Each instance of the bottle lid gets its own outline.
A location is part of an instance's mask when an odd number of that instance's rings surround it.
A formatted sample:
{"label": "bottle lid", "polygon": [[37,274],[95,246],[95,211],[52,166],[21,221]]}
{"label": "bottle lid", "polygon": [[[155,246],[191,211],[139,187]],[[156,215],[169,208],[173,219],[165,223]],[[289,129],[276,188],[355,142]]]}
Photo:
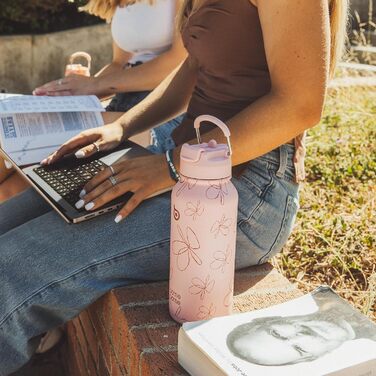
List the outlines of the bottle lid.
{"label": "bottle lid", "polygon": [[[180,173],[184,176],[195,179],[214,180],[232,177],[231,176],[232,169],[231,156],[231,146],[229,140],[230,133],[226,125],[217,118],[207,115],[202,115],[195,120],[195,126],[199,143],[194,145],[184,144],[182,147],[180,157]],[[228,141],[228,144],[217,144],[216,140],[211,140],[207,143],[201,143],[200,140],[201,139],[199,131],[200,123],[203,121],[210,121],[217,125],[223,130]]]}

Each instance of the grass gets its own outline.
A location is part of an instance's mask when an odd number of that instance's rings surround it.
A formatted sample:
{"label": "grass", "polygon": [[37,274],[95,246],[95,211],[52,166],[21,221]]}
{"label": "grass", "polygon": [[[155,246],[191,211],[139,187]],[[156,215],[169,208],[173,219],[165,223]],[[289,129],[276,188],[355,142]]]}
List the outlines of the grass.
{"label": "grass", "polygon": [[376,173],[376,88],[352,88],[333,91],[328,97],[321,123],[310,131],[308,136],[306,166],[308,177],[300,192],[301,197],[300,202],[301,206],[294,231],[283,251],[273,261],[276,267],[291,281],[297,284],[300,289],[309,291],[322,284],[330,285],[343,297],[347,299],[369,317],[376,321],[376,217],[375,209],[376,191],[375,187]]}
{"label": "grass", "polygon": [[[322,284],[330,285],[344,298],[376,322],[376,87],[364,87],[330,90],[320,124],[308,132],[306,167],[308,176],[300,191],[300,208],[294,230],[282,252],[273,259],[273,263],[286,277],[303,291],[307,292]],[[370,32],[376,31],[376,23],[372,18],[372,0],[369,0],[369,16],[367,22],[362,22],[357,14],[355,15],[359,28],[350,35],[350,45],[370,45]],[[345,60],[359,62],[356,55],[348,53]],[[354,72],[339,72],[336,77],[354,76]],[[374,64],[373,57],[366,59],[362,56],[365,63]]]}
{"label": "grass", "polygon": [[362,20],[357,11],[354,12],[353,18],[357,26],[357,29],[352,31],[350,37],[352,45],[358,45],[362,46],[367,45],[371,45],[371,33],[376,31],[376,23],[374,19],[373,21],[374,5],[373,0],[368,0],[368,17],[366,20]]}

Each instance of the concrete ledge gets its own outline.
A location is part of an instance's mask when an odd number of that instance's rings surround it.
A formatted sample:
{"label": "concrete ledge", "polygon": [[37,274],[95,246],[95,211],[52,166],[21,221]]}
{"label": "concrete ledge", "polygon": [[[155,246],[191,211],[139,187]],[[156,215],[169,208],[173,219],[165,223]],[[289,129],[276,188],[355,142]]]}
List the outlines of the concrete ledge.
{"label": "concrete ledge", "polygon": [[353,71],[370,75],[372,75],[376,74],[376,66],[374,65],[355,63],[350,63],[342,62],[337,66],[341,69],[347,71],[345,70]]}
{"label": "concrete ledge", "polygon": [[370,88],[376,87],[376,77],[347,77],[343,78],[338,78],[332,81],[329,86],[329,90],[331,91],[340,89],[345,88],[359,87]]}
{"label": "concrete ledge", "polygon": [[[67,357],[69,375],[74,376],[111,376],[184,375],[188,374],[177,364],[177,337],[179,325],[172,320],[168,312],[168,282],[162,282],[154,283],[135,285],[114,290],[107,294],[68,324],[67,329],[68,338]],[[264,308],[303,295],[268,263],[261,266],[245,269],[236,273],[234,312],[240,312]]]}
{"label": "concrete ledge", "polygon": [[109,25],[103,24],[91,26],[53,33],[38,35],[0,36],[0,90],[4,89],[10,92],[14,92],[28,94],[37,86],[51,80],[59,78],[63,75],[68,56],[74,52],[80,50],[84,50],[92,55],[92,73],[96,73],[99,69],[110,62],[112,58],[112,40]]}

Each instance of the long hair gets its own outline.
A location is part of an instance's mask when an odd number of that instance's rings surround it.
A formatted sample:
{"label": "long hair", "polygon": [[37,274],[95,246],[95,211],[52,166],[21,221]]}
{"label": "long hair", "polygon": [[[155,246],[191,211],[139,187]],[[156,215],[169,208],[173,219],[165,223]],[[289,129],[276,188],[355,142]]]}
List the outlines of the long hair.
{"label": "long hair", "polygon": [[[333,77],[337,64],[343,56],[344,48],[347,35],[346,31],[348,18],[349,0],[330,0],[329,3],[331,43],[330,50],[330,76]],[[184,0],[178,15],[178,27],[181,31],[185,25],[187,16],[197,4],[197,0]]]}
{"label": "long hair", "polygon": [[143,1],[148,1],[152,5],[154,2],[154,0],[89,0],[85,6],[79,8],[80,10],[99,17],[109,22],[110,22],[114,14],[117,7],[120,6],[125,7]]}
{"label": "long hair", "polygon": [[337,64],[343,56],[344,49],[347,36],[347,24],[348,20],[349,0],[331,0],[329,6],[330,20],[331,36],[330,59],[330,76],[333,77]]}

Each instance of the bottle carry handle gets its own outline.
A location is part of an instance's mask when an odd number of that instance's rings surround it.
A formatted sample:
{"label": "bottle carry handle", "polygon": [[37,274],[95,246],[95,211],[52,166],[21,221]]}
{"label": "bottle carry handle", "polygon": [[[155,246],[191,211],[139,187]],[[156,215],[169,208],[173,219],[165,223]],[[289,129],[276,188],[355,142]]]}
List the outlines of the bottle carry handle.
{"label": "bottle carry handle", "polygon": [[74,53],[69,57],[69,64],[74,64],[74,60],[77,58],[82,57],[86,60],[87,64],[87,67],[90,72],[91,66],[91,57],[88,53],[81,51],[79,51]]}
{"label": "bottle carry handle", "polygon": [[200,126],[203,121],[207,121],[212,123],[216,125],[221,129],[225,136],[226,137],[229,150],[229,154],[231,157],[232,153],[232,150],[230,140],[230,136],[231,134],[229,129],[226,124],[219,119],[213,116],[209,115],[200,115],[195,119],[194,123],[194,127],[196,131],[196,133],[197,139],[199,144],[201,144],[201,138],[200,129],[199,131]]}

